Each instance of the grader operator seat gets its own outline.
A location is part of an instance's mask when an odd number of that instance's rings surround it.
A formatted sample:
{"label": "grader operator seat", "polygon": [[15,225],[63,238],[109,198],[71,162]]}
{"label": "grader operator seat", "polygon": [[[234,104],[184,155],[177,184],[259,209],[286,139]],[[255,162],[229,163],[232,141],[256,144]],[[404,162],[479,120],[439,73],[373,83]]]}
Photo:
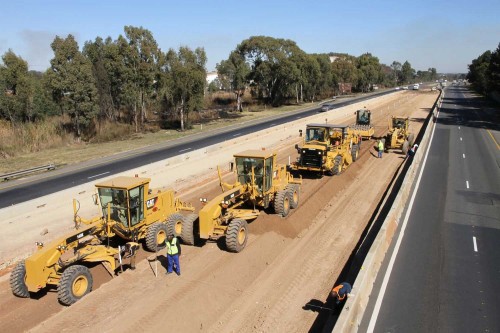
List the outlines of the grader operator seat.
{"label": "grader operator seat", "polygon": [[99,188],[98,190],[103,216],[107,218],[108,211],[107,211],[109,203],[110,207],[110,215],[111,219],[122,224],[123,226],[128,227],[127,209],[126,194],[125,190],[121,189],[113,188]]}
{"label": "grader operator seat", "polygon": [[324,141],[325,135],[325,130],[322,128],[308,128],[306,132],[306,142],[313,141]]}
{"label": "grader operator seat", "polygon": [[236,158],[236,164],[238,181],[242,184],[251,184],[252,180],[252,167],[254,174],[254,180],[255,184],[259,190],[259,192],[262,192],[263,181],[264,171],[264,163],[263,159],[250,157],[245,157],[243,158]]}
{"label": "grader operator seat", "polygon": [[396,128],[397,128],[401,129],[405,127],[405,121],[404,119],[400,119],[397,118],[393,119],[393,127]]}

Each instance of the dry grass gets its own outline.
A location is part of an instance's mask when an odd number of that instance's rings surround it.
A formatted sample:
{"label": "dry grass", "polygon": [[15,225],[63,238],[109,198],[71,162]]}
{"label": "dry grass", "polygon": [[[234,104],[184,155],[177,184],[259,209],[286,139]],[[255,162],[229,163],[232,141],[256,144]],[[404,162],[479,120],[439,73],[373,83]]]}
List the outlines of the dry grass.
{"label": "dry grass", "polygon": [[278,108],[263,107],[248,109],[243,112],[209,112],[190,117],[192,128],[183,132],[175,130],[165,130],[149,131],[145,133],[134,133],[131,125],[105,123],[100,125],[96,136],[88,143],[78,142],[61,130],[60,120],[55,119],[36,124],[26,124],[13,128],[6,122],[0,122],[0,174],[25,169],[36,166],[54,163],[59,166],[77,163],[159,143],[185,136],[208,131],[238,123],[242,123],[256,119],[263,118],[305,107],[301,106],[286,106]]}

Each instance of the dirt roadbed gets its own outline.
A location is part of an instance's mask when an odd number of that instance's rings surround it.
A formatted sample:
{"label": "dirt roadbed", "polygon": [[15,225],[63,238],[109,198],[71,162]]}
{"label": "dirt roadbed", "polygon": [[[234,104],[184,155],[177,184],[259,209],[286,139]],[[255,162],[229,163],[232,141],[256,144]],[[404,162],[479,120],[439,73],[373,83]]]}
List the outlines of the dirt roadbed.
{"label": "dirt roadbed", "polygon": [[[318,178],[312,177],[305,178],[301,190],[300,206],[286,219],[265,212],[249,225],[250,237],[246,248],[240,253],[227,253],[222,243],[209,242],[195,247],[184,246],[181,259],[182,275],[165,275],[165,258],[160,254],[158,265],[158,277],[154,276],[155,262],[146,260],[152,254],[141,251],[142,260],[135,271],[127,271],[112,280],[103,269],[94,273],[98,284],[89,295],[70,307],[62,307],[57,303],[55,291],[51,291],[38,299],[21,299],[11,296],[7,281],[0,282],[0,317],[2,330],[12,332],[28,330],[36,332],[59,331],[107,332],[118,331],[150,331],[168,328],[182,332],[202,331],[215,332],[307,332],[318,315],[313,311],[303,310],[303,306],[313,299],[324,301],[351,253],[395,171],[403,161],[403,154],[389,153],[378,159],[373,148],[374,143],[365,141],[362,146],[360,158],[339,176]],[[435,93],[408,93],[397,100],[398,106],[396,112],[392,106],[395,102],[390,100],[371,108],[377,136],[385,134],[388,114],[410,115],[412,131],[417,132],[437,97]],[[183,195],[183,200],[195,202],[201,197],[213,198],[220,190],[214,180],[198,185]],[[286,163],[289,155],[293,158],[296,153],[292,144],[282,144],[280,163]],[[353,122],[351,115],[345,118],[345,125]]]}

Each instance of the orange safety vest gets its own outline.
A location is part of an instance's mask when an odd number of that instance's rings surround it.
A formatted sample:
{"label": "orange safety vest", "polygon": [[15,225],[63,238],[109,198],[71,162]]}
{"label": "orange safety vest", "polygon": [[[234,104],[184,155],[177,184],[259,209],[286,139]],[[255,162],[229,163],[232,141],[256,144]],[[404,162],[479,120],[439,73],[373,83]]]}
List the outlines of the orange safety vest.
{"label": "orange safety vest", "polygon": [[339,290],[343,288],[343,285],[341,284],[337,286],[332,289],[332,292],[336,292],[338,300],[343,300],[346,296],[346,295],[345,293],[342,297],[339,293]]}

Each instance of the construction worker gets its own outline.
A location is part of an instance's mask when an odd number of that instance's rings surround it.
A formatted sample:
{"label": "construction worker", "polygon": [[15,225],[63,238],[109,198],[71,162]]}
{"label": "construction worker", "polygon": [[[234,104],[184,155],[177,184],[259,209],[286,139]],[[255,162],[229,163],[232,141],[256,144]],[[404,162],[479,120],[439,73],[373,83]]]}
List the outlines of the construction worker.
{"label": "construction worker", "polygon": [[382,158],[382,156],[384,149],[384,142],[381,140],[379,140],[378,143],[378,158]]}
{"label": "construction worker", "polygon": [[174,268],[177,275],[181,275],[180,270],[179,257],[181,254],[181,248],[177,238],[173,234],[169,234],[167,238],[166,244],[167,250],[167,275],[173,272]]}
{"label": "construction worker", "polygon": [[418,144],[414,144],[412,148],[408,150],[408,152],[406,158],[413,158],[413,157],[415,154],[418,147]]}
{"label": "construction worker", "polygon": [[331,294],[331,296],[335,298],[336,300],[336,304],[338,304],[345,299],[350,296],[354,296],[355,295],[351,293],[352,288],[350,284],[346,282],[342,282],[342,283],[332,289]]}

